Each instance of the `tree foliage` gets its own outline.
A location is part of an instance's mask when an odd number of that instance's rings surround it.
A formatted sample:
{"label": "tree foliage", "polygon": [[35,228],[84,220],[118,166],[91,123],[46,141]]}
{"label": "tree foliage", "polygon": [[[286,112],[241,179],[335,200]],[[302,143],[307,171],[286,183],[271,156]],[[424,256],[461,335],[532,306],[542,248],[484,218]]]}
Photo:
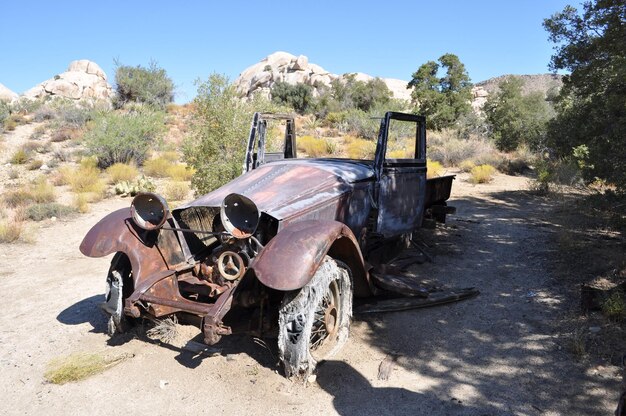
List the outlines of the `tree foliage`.
{"label": "tree foliage", "polygon": [[164,69],[158,67],[155,62],[151,62],[147,68],[145,68],[139,65],[135,67],[123,65],[117,67],[115,76],[117,96],[115,102],[116,107],[122,107],[125,103],[132,102],[136,102],[148,104],[160,109],[164,109],[167,104],[173,102],[174,98],[174,85]]}
{"label": "tree foliage", "polygon": [[626,135],[626,3],[622,0],[595,0],[584,3],[582,12],[569,5],[543,22],[549,34],[549,39],[557,45],[551,60],[551,69],[571,71],[564,78],[564,85],[557,100],[557,116],[549,126],[548,135],[551,144],[561,156],[571,156],[574,148],[580,149],[585,148],[585,152],[577,151],[577,156],[586,159],[580,161],[585,168],[583,172],[589,180],[596,177],[615,183],[622,190],[626,189],[626,153],[623,148]]}
{"label": "tree foliage", "polygon": [[[438,130],[451,126],[462,116],[471,111],[471,91],[472,85],[468,74],[463,64],[456,55],[448,53],[440,57],[438,62],[429,61],[424,64],[413,74],[408,86],[414,88],[411,95],[415,105],[415,112],[427,117],[427,127]],[[445,73],[440,76],[441,71]]]}
{"label": "tree foliage", "polygon": [[488,99],[484,107],[486,118],[491,128],[491,137],[495,142],[500,151],[514,151],[519,145],[524,144],[533,149],[541,148],[545,141],[547,122],[552,117],[553,111],[541,92],[533,93],[526,96],[522,95],[523,79],[513,76],[506,79],[499,84],[499,91]]}
{"label": "tree foliage", "polygon": [[96,156],[98,165],[102,168],[106,168],[116,163],[128,163],[132,162],[142,165],[147,156],[148,152],[160,142],[162,134],[165,128],[164,119],[164,113],[160,111],[154,111],[149,108],[140,108],[130,111],[121,112],[109,111],[98,112],[93,120],[93,126],[85,133],[84,140],[90,154]]}
{"label": "tree foliage", "polygon": [[194,168],[195,172],[191,181],[192,187],[197,195],[209,192],[230,181],[241,174],[252,114],[256,111],[270,111],[275,112],[284,110],[272,105],[269,101],[256,96],[249,102],[239,99],[234,86],[230,84],[227,77],[217,74],[211,74],[207,81],[198,83],[198,93],[193,102],[194,108],[192,133],[185,141],[183,145],[183,158],[188,165]]}
{"label": "tree foliage", "polygon": [[300,83],[293,85],[283,81],[280,81],[273,84],[271,91],[272,101],[278,104],[286,105],[292,108],[299,113],[302,114],[306,113],[314,105],[313,88],[309,85]]}

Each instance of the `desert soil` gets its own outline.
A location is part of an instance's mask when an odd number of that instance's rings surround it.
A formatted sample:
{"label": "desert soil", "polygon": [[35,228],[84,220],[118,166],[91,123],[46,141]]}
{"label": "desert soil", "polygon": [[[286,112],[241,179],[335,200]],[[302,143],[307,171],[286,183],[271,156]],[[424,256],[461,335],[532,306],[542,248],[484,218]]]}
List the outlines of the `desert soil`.
{"label": "desert soil", "polygon": [[[423,230],[421,237],[435,261],[410,267],[412,273],[441,285],[479,288],[482,294],[470,300],[428,309],[355,317],[348,344],[332,359],[319,367],[316,380],[306,385],[290,382],[282,376],[271,339],[261,343],[248,336],[230,336],[204,354],[194,354],[180,347],[199,332],[192,327],[182,327],[176,341],[168,345],[139,336],[110,339],[106,334],[106,319],[97,306],[102,300],[110,258],[85,258],[77,248],[88,229],[111,210],[130,205],[128,199],[114,198],[93,205],[91,212],[71,219],[38,223],[32,244],[0,245],[0,303],[4,309],[0,317],[0,414],[12,415],[231,414],[452,415],[607,415],[613,411],[619,390],[618,368],[578,362],[568,347],[569,339],[560,326],[561,319],[575,310],[571,290],[550,275],[548,266],[552,252],[549,239],[556,226],[549,222],[553,202],[528,194],[526,178],[498,175],[492,184],[470,185],[464,173],[454,183],[453,202],[459,212],[436,231]],[[61,385],[45,383],[44,374],[50,360],[66,355],[89,352],[128,357],[122,363],[83,381]],[[389,380],[378,380],[379,365],[385,359],[394,361]]]}

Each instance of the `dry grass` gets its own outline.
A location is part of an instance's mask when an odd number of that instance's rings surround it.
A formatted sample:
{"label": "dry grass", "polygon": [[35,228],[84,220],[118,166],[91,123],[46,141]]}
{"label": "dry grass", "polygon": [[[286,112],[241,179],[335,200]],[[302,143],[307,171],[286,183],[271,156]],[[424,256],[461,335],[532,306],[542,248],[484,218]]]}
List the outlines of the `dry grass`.
{"label": "dry grass", "polygon": [[579,328],[573,332],[569,340],[569,349],[576,357],[580,359],[584,357],[587,353],[586,346],[586,337],[587,333],[586,328]]}
{"label": "dry grass", "polygon": [[25,212],[25,216],[29,219],[36,221],[40,221],[54,217],[59,218],[64,217],[70,215],[76,211],[73,208],[68,206],[56,203],[38,203],[28,207]]}
{"label": "dry grass", "polygon": [[133,164],[116,163],[106,169],[106,171],[109,176],[109,183],[113,184],[117,184],[123,181],[131,181],[135,179],[139,174],[137,167]]}
{"label": "dry grass", "polygon": [[106,357],[102,354],[94,354],[78,353],[55,359],[50,362],[44,376],[47,381],[54,384],[62,384],[79,381],[100,373],[118,364],[129,356],[123,355],[111,358]]}
{"label": "dry grass", "polygon": [[345,144],[345,150],[348,157],[352,159],[360,159],[371,160],[374,158],[376,147],[376,142],[368,140],[358,138],[351,136],[347,136],[344,138]]}
{"label": "dry grass", "polygon": [[189,184],[186,182],[175,181],[167,184],[165,188],[165,196],[167,200],[176,201],[181,201],[187,198],[190,190]]}
{"label": "dry grass", "polygon": [[321,138],[317,138],[310,136],[305,135],[297,138],[297,149],[305,153],[311,157],[322,157],[330,155],[332,152],[332,145],[330,145],[328,140]]}
{"label": "dry grass", "polygon": [[172,166],[172,162],[162,157],[156,157],[145,162],[143,168],[145,174],[152,177],[159,178],[164,178],[169,176],[168,171]]}
{"label": "dry grass", "polygon": [[496,170],[493,166],[489,165],[480,165],[473,168],[470,173],[470,182],[475,183],[487,183],[492,181]]}
{"label": "dry grass", "polygon": [[43,161],[40,159],[34,159],[28,164],[27,169],[30,170],[37,170],[43,166]]}
{"label": "dry grass", "polygon": [[166,151],[161,153],[161,158],[162,158],[172,163],[177,162],[179,162],[178,161],[180,157],[179,153],[175,151]]}
{"label": "dry grass", "polygon": [[17,207],[26,205],[30,203],[46,203],[53,202],[56,198],[54,188],[47,180],[44,176],[40,176],[31,183],[25,186],[22,186],[14,190],[6,192],[4,196],[4,200],[7,205],[11,207]]}
{"label": "dry grass", "polygon": [[165,343],[170,343],[176,338],[177,332],[177,324],[178,322],[176,316],[172,316],[159,321],[155,326],[149,329],[146,333],[148,337],[159,340]]}
{"label": "dry grass", "polygon": [[84,134],[83,130],[79,128],[66,127],[62,127],[54,132],[51,136],[50,141],[53,142],[61,142],[70,140],[77,141],[81,139]]}
{"label": "dry grass", "polygon": [[7,244],[14,243],[20,240],[23,230],[24,226],[22,221],[12,221],[4,219],[0,221],[0,243]]}
{"label": "dry grass", "polygon": [[440,162],[427,159],[427,178],[432,178],[441,176],[443,173],[444,169],[441,163]]}
{"label": "dry grass", "polygon": [[171,166],[167,171],[168,176],[172,178],[175,181],[190,181],[195,172],[193,168],[189,167],[184,164],[177,163]]}
{"label": "dry grass", "polygon": [[100,170],[98,169],[94,160],[89,158],[84,158],[79,167],[71,173],[69,180],[70,187],[73,192],[79,194],[90,194],[89,198],[92,202],[100,199],[104,196],[106,189],[106,184],[100,177]]}
{"label": "dry grass", "polygon": [[89,202],[88,197],[86,194],[76,194],[74,198],[74,207],[78,213],[86,213],[90,210],[88,202]]}
{"label": "dry grass", "polygon": [[25,149],[21,148],[14,152],[9,161],[12,164],[20,165],[25,164],[29,159],[29,155],[28,153]]}
{"label": "dry grass", "polygon": [[388,151],[387,153],[387,157],[393,159],[413,158],[414,154],[413,152],[407,149],[395,149],[397,150]]}
{"label": "dry grass", "polygon": [[476,167],[476,165],[474,161],[470,160],[463,160],[459,165],[459,167],[461,171],[466,173],[471,172],[472,169]]}

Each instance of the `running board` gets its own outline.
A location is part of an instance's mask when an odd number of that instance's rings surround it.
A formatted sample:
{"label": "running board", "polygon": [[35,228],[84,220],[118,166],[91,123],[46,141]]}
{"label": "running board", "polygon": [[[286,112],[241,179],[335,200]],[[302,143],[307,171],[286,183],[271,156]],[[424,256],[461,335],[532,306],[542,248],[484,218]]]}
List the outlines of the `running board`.
{"label": "running board", "polygon": [[452,289],[435,292],[431,292],[427,298],[413,297],[407,297],[381,300],[374,303],[364,304],[354,308],[353,312],[356,316],[362,314],[401,311],[435,306],[459,301],[472,298],[476,296],[480,293],[478,289],[474,288],[464,288],[462,289]]}

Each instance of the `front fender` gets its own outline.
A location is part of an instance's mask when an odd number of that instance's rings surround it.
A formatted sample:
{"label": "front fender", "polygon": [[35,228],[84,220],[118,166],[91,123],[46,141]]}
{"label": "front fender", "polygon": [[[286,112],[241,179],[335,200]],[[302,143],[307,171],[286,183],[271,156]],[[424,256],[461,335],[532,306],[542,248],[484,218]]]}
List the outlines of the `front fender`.
{"label": "front fender", "polygon": [[336,221],[308,220],[289,224],[270,241],[253,261],[250,267],[254,272],[258,280],[265,285],[276,290],[287,291],[298,289],[305,285],[310,281],[325,257],[327,255],[344,262],[350,267],[354,281],[355,295],[360,296],[367,296],[371,294],[369,281],[357,240],[351,230],[345,225]]}
{"label": "front fender", "polygon": [[146,232],[141,237],[135,228],[130,217],[130,208],[123,208],[108,215],[91,228],[84,238],[80,246],[81,253],[89,257],[102,257],[117,252],[123,252],[128,256],[132,267],[134,281],[135,285],[145,277],[158,271],[169,269],[164,257],[156,244],[157,234],[148,235],[151,233],[158,233],[158,231]]}

